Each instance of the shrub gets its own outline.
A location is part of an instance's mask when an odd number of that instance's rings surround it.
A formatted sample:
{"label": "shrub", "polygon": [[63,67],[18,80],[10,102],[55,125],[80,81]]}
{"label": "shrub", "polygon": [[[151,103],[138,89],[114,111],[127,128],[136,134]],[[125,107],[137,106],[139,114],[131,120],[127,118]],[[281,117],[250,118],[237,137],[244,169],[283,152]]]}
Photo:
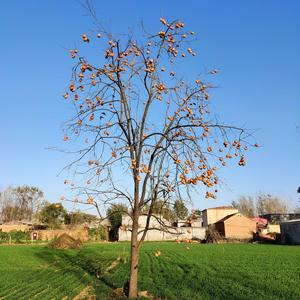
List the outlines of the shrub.
{"label": "shrub", "polygon": [[97,228],[92,228],[88,230],[89,238],[91,240],[95,241],[99,241],[108,240],[108,233],[107,228],[102,225],[101,225]]}
{"label": "shrub", "polygon": [[24,232],[20,230],[13,230],[15,231],[11,231],[9,234],[11,238],[12,242],[19,243],[21,243],[25,241],[25,242],[30,240],[30,233],[28,232]]}
{"label": "shrub", "polygon": [[8,243],[9,241],[9,234],[5,232],[0,232],[0,244],[3,243]]}

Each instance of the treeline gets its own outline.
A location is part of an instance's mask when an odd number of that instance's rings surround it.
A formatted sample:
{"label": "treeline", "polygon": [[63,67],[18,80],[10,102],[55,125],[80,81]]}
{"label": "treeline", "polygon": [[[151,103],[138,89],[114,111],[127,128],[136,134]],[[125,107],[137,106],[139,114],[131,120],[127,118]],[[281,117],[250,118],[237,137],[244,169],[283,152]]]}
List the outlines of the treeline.
{"label": "treeline", "polygon": [[32,221],[35,217],[36,213],[39,211],[40,207],[43,203],[44,199],[44,194],[39,188],[31,186],[21,186],[17,187],[9,187],[0,193],[0,218],[2,222],[9,222],[19,220],[23,220]]}
{"label": "treeline", "polygon": [[[266,214],[279,213],[286,213],[291,212],[291,208],[289,206],[287,202],[277,197],[270,194],[260,193],[254,197],[248,196],[242,196],[236,201],[232,201],[232,206],[238,209],[243,215],[250,217],[258,216]],[[296,208],[293,212],[297,212],[300,208]]]}
{"label": "treeline", "polygon": [[[78,211],[68,212],[61,203],[50,203],[45,200],[43,192],[37,187],[24,185],[26,186],[13,187],[9,187],[0,193],[0,221],[5,223],[17,221],[26,221],[35,224],[43,224],[52,229],[60,228],[63,225],[78,225],[100,221],[97,216]],[[178,220],[185,219],[189,216],[189,211],[183,200],[176,200],[172,203],[162,200],[158,200],[153,207],[144,206],[144,211],[151,210],[153,214],[157,214],[162,216],[170,222],[174,222]],[[113,204],[107,209],[106,214],[113,228],[117,228],[121,225],[122,219],[122,214],[129,214],[128,208],[123,204]]]}
{"label": "treeline", "polygon": [[20,186],[18,187],[9,187],[0,193],[0,221],[4,223],[19,221],[26,221],[35,224],[43,224],[52,229],[60,228],[63,225],[80,225],[93,222],[96,222],[100,219],[96,216],[79,211],[68,212],[61,203],[50,203],[45,200],[43,192],[39,188],[31,186]]}

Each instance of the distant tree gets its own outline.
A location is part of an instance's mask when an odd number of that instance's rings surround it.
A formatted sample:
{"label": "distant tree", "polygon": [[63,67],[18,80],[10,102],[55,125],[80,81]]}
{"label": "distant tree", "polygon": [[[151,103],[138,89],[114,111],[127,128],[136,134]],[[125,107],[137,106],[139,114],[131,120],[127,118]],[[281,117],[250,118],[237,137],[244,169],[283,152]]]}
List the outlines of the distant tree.
{"label": "distant tree", "polygon": [[33,221],[34,217],[41,205],[44,199],[43,193],[38,187],[26,186],[12,187],[8,187],[7,189],[0,193],[0,217],[4,222],[8,222],[12,221],[21,220]]}
{"label": "distant tree", "polygon": [[108,232],[106,227],[102,225],[97,226],[99,227],[93,228],[89,228],[88,230],[89,238],[94,241],[99,241],[108,240]]}
{"label": "distant tree", "polygon": [[298,193],[300,193],[300,187],[298,187],[297,192]]}
{"label": "distant tree", "polygon": [[112,204],[109,209],[108,207],[107,214],[107,216],[113,228],[118,228],[121,226],[122,222],[122,217],[124,214],[128,214],[128,210],[127,206],[121,203],[118,204]]}
{"label": "distant tree", "polygon": [[294,209],[294,213],[300,214],[300,207],[299,206]]}
{"label": "distant tree", "polygon": [[188,209],[185,204],[184,201],[180,200],[176,200],[173,206],[174,213],[177,219],[183,219],[187,218],[188,214]]}
{"label": "distant tree", "polygon": [[255,207],[254,202],[252,197],[242,196],[236,201],[233,201],[231,205],[239,210],[239,212],[248,217],[254,217],[255,215]]}
{"label": "distant tree", "polygon": [[[157,199],[154,204],[153,204],[151,209],[152,211],[152,215],[156,215],[165,219],[172,222],[173,220],[174,222],[176,218],[175,213],[172,207],[168,201],[160,199]],[[146,214],[149,212],[150,208],[150,206],[149,205],[145,205],[144,208],[144,214]]]}
{"label": "distant tree", "polygon": [[62,224],[65,224],[67,219],[67,212],[63,206],[59,203],[45,203],[45,205],[40,211],[38,215],[39,219],[39,221],[46,225],[51,229],[60,228]]}
{"label": "distant tree", "polygon": [[118,236],[119,236],[118,230],[122,223],[122,217],[124,214],[127,215],[129,214],[127,206],[121,203],[116,203],[118,204],[113,204],[108,208],[107,213],[107,217],[110,222],[111,226],[111,231],[110,229],[109,236],[110,240],[118,240]]}
{"label": "distant tree", "polygon": [[66,224],[75,225],[79,225],[86,224],[99,221],[99,219],[97,216],[85,213],[78,210],[78,211],[71,212],[67,214],[65,220],[66,220]]}
{"label": "distant tree", "polygon": [[276,197],[269,194],[260,193],[256,198],[256,206],[257,214],[260,215],[272,213],[287,213],[288,209],[287,204],[282,200]]}
{"label": "distant tree", "polygon": [[201,216],[202,215],[202,211],[199,209],[195,209],[193,212],[194,215],[197,216]]}

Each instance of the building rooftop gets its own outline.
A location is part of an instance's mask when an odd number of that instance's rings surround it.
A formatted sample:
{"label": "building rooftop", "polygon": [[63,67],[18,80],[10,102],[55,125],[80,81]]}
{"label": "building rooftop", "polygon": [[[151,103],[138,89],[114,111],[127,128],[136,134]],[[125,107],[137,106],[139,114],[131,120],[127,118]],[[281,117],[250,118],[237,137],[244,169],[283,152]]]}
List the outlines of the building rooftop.
{"label": "building rooftop", "polygon": [[238,214],[239,213],[234,213],[229,215],[228,215],[216,222],[216,223],[220,223],[225,221],[234,216]]}
{"label": "building rooftop", "polygon": [[237,209],[231,206],[217,206],[219,207],[207,208],[202,211],[208,210],[223,209],[224,210],[229,209],[227,210],[231,209],[229,210],[235,209]]}
{"label": "building rooftop", "polygon": [[300,223],[300,219],[295,219],[293,220],[289,220],[281,222],[281,224],[286,223]]}

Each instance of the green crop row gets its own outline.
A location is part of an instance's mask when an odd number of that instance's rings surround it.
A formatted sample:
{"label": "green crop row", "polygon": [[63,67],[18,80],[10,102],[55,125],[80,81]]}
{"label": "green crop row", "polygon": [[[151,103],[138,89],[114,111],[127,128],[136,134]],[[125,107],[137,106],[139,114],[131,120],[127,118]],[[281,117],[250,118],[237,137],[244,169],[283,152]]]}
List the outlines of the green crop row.
{"label": "green crop row", "polygon": [[[149,291],[162,299],[290,299],[300,299],[300,246],[292,246],[244,244],[227,244],[223,245],[205,244],[183,244],[156,242],[146,242],[142,248],[139,272],[139,289]],[[25,245],[0,247],[0,299],[63,299],[71,299],[78,294],[88,286],[92,286],[91,293],[96,294],[98,299],[111,299],[113,290],[123,286],[128,279],[128,259],[129,243],[92,243],[79,250],[52,250],[42,246],[31,246]],[[122,258],[119,263],[114,269],[107,271],[107,267],[118,257]],[[158,250],[162,253],[158,258],[153,254]]]}

